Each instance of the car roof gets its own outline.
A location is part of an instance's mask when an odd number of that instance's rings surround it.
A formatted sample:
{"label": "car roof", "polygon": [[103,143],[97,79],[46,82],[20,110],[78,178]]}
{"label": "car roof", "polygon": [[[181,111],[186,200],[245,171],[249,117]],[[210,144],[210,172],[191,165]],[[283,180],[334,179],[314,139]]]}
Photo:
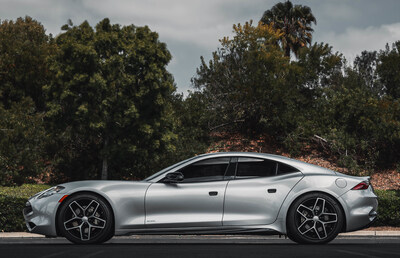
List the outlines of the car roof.
{"label": "car roof", "polygon": [[278,155],[264,153],[250,152],[215,152],[211,153],[201,154],[178,163],[160,171],[157,173],[145,179],[145,181],[151,181],[159,177],[168,171],[180,169],[183,165],[184,166],[203,160],[210,158],[227,157],[245,157],[262,158],[284,163],[289,165],[297,169],[303,173],[308,174],[316,173],[331,174],[336,174],[336,172],[332,170],[327,169],[311,164],[301,161]]}

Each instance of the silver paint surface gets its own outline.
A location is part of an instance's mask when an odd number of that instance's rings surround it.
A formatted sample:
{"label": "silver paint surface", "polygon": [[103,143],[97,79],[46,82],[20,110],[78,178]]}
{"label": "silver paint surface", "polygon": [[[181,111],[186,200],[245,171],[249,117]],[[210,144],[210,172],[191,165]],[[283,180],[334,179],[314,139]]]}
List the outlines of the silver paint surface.
{"label": "silver paint surface", "polygon": [[[338,201],[342,207],[346,221],[346,228],[342,231],[351,231],[364,227],[374,219],[378,204],[377,197],[370,186],[367,190],[350,190],[354,186],[369,178],[350,176],[299,161],[275,155],[256,153],[246,153],[232,152],[230,153],[217,153],[201,155],[176,164],[142,181],[137,182],[123,181],[80,181],[61,184],[65,189],[49,197],[38,199],[37,196],[29,199],[33,212],[24,216],[27,223],[32,221],[36,226],[30,232],[52,236],[56,236],[56,217],[57,211],[60,206],[59,200],[65,195],[72,196],[77,193],[84,192],[91,192],[102,196],[110,205],[114,214],[116,235],[131,234],[144,234],[177,233],[181,234],[266,232],[275,231],[282,234],[286,234],[286,217],[291,204],[302,195],[312,192],[321,192],[330,195]],[[246,157],[263,158],[284,163],[294,167],[301,171],[294,173],[272,177],[266,177],[208,182],[168,184],[159,182],[168,172],[175,172],[188,165],[201,160],[217,157]],[[211,191],[219,192],[214,196],[209,196]],[[276,189],[276,193],[268,192],[268,189]],[[344,186],[342,179],[346,182]]]}

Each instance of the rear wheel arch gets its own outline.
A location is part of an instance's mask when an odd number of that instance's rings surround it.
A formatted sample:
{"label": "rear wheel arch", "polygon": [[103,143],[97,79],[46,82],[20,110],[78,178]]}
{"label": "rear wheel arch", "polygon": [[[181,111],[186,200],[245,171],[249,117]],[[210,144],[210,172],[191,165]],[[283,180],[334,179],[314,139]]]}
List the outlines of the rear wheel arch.
{"label": "rear wheel arch", "polygon": [[331,194],[327,192],[323,191],[309,191],[311,192],[306,192],[301,194],[292,200],[288,206],[288,208],[286,211],[285,217],[285,221],[286,231],[287,231],[288,222],[288,218],[289,212],[292,207],[298,200],[306,195],[313,194],[318,194],[318,193],[326,195],[335,200],[340,208],[343,215],[343,223],[342,227],[341,232],[345,232],[346,230],[347,224],[347,220],[346,213],[341,202],[340,202],[339,198],[338,198]]}
{"label": "rear wheel arch", "polygon": [[55,223],[57,236],[62,236],[59,229],[58,221],[60,214],[61,209],[64,204],[68,200],[72,198],[77,195],[84,194],[89,194],[94,195],[103,200],[109,207],[111,212],[112,218],[112,227],[113,233],[115,230],[115,213],[113,207],[108,199],[102,195],[96,192],[92,191],[78,191],[69,195],[64,199],[63,200],[57,208],[55,220]]}

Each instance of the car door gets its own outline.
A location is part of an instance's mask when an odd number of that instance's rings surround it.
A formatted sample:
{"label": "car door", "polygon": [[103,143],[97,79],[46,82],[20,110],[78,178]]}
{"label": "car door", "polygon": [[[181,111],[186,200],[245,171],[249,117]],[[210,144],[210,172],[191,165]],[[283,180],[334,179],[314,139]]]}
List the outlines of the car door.
{"label": "car door", "polygon": [[240,157],[237,164],[236,175],[234,179],[230,181],[227,187],[225,198],[223,222],[223,226],[242,225],[263,225],[273,223],[276,219],[281,206],[288,193],[303,176],[297,169],[286,164],[270,160],[259,158],[254,158]]}
{"label": "car door", "polygon": [[146,194],[145,201],[146,218],[145,222],[147,227],[168,227],[172,228],[181,227],[216,226],[222,226],[223,206],[224,198],[227,182],[225,175],[229,168],[230,158],[212,158],[190,164],[184,168],[179,170],[184,176],[184,181],[177,183],[164,183],[162,179],[160,182],[154,183],[150,186]]}

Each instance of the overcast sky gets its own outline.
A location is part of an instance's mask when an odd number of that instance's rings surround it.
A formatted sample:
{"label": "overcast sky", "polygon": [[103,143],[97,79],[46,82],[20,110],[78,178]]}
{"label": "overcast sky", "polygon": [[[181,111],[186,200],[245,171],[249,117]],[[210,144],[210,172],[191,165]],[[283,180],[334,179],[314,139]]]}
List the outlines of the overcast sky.
{"label": "overcast sky", "polygon": [[[107,16],[112,22],[124,25],[133,24],[137,26],[149,25],[150,29],[159,33],[161,41],[166,42],[173,58],[168,68],[173,75],[179,92],[186,92],[191,89],[190,79],[194,76],[200,63],[200,55],[209,60],[212,52],[218,48],[220,38],[232,35],[232,25],[251,20],[258,22],[264,11],[271,8],[279,0],[106,0],[0,0],[0,20],[14,20],[19,17],[29,15],[43,24],[47,31],[55,36],[60,32],[60,28],[70,18],[76,26],[87,19],[92,26]],[[400,39],[400,0],[292,0],[296,4],[307,5],[311,8],[317,21],[313,38],[313,42],[325,42],[333,46],[334,50],[343,53],[349,61],[364,50],[376,50],[383,49],[386,43],[392,43]]]}

